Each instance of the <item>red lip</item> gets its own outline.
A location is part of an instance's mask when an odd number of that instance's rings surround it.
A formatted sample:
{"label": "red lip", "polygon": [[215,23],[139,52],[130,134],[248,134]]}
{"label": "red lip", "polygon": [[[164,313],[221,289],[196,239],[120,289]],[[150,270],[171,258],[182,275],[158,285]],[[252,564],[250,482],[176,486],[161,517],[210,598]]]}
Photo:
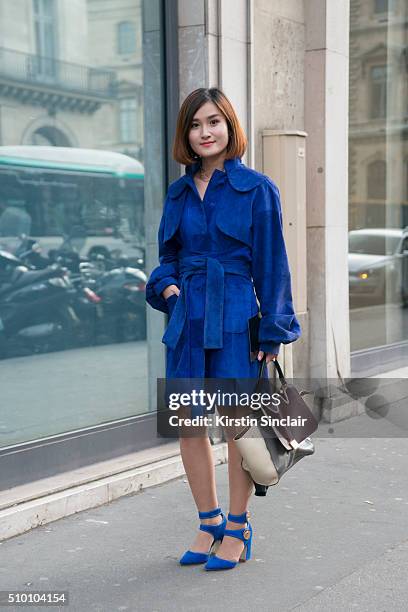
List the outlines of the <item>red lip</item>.
{"label": "red lip", "polygon": [[207,146],[211,144],[214,144],[215,141],[210,141],[212,142],[201,143],[201,146]]}

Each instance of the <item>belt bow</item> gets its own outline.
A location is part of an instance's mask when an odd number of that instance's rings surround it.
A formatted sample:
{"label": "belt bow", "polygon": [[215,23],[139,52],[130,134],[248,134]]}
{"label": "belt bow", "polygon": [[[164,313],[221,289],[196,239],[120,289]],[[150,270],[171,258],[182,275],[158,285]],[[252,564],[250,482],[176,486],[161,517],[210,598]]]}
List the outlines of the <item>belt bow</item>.
{"label": "belt bow", "polygon": [[179,272],[181,279],[180,293],[175,306],[167,328],[162,340],[167,346],[173,349],[177,346],[185,325],[187,313],[186,294],[189,279],[196,273],[206,273],[206,286],[204,328],[204,349],[216,349],[223,348],[224,287],[224,279],[225,273],[237,274],[250,279],[249,263],[237,259],[226,259],[207,256],[187,256],[179,260]]}

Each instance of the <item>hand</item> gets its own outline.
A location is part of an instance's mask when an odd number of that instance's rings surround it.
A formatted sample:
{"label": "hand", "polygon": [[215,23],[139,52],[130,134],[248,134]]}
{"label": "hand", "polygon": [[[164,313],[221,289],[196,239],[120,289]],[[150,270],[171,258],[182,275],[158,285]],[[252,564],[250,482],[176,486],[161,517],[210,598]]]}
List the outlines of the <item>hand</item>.
{"label": "hand", "polygon": [[169,295],[175,294],[178,296],[180,292],[180,290],[175,284],[167,286],[162,292],[162,295],[164,299],[166,299],[171,296]]}
{"label": "hand", "polygon": [[[266,364],[274,360],[278,357],[278,354],[266,353]],[[258,353],[257,358],[259,361],[262,360],[263,356],[264,356],[264,352],[260,350]]]}

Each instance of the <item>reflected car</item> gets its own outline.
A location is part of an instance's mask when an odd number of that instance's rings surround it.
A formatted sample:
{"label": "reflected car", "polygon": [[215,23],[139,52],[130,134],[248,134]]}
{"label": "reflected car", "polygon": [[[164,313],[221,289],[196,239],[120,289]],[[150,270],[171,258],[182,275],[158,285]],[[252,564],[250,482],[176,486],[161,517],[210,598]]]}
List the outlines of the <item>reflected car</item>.
{"label": "reflected car", "polygon": [[349,231],[349,252],[348,256],[349,274],[349,287],[350,299],[360,302],[373,303],[385,303],[385,300],[395,302],[401,302],[406,306],[408,302],[408,227],[403,229],[391,228],[367,228]]}

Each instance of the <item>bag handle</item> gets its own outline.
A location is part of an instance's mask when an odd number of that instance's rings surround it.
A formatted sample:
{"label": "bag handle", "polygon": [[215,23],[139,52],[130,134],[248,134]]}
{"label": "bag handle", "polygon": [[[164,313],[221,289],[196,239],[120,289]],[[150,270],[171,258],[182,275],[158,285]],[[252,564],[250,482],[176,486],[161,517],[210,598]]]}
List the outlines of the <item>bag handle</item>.
{"label": "bag handle", "polygon": [[[276,358],[274,359],[276,360],[272,360],[278,373],[279,378],[282,386],[284,388],[288,386],[288,384],[285,378],[281,367]],[[260,363],[258,378],[259,380],[263,375],[264,370],[266,363],[266,355],[265,353]]]}
{"label": "bag handle", "polygon": [[[279,439],[281,443],[287,451],[294,450],[300,446],[295,439],[288,440],[281,435],[273,428]],[[289,400],[286,394],[286,388],[288,384],[285,378],[282,370],[276,358],[272,360],[275,365],[276,369],[278,373],[282,388],[281,389],[286,397],[287,404]],[[263,373],[266,363],[266,355],[265,353],[260,363],[259,373],[258,380],[262,377]],[[266,417],[267,415],[265,410],[261,405],[261,410]]]}

